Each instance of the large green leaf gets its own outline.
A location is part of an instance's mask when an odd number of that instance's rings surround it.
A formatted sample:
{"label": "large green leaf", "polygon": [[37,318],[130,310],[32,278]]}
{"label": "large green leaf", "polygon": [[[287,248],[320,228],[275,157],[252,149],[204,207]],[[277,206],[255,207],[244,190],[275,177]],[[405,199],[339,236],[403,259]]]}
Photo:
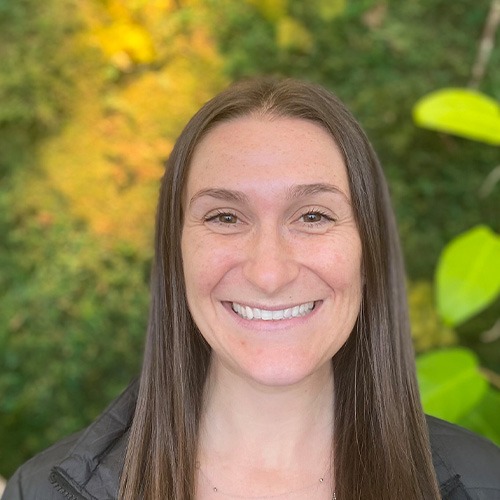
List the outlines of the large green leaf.
{"label": "large green leaf", "polygon": [[444,132],[495,145],[500,145],[500,107],[498,102],[480,92],[463,88],[445,88],[428,94],[416,102],[413,111],[414,122],[421,127]]}
{"label": "large green leaf", "polygon": [[488,385],[483,375],[479,371],[477,357],[470,351],[461,347],[447,350],[430,352],[417,358],[417,370],[422,401],[425,413],[453,422],[456,422],[478,404],[486,392]]}
{"label": "large green leaf", "polygon": [[436,271],[437,303],[438,312],[448,325],[456,326],[468,319],[492,303],[500,292],[500,237],[486,226],[477,226],[472,229],[460,235],[454,239],[446,246],[441,254]]}
{"label": "large green leaf", "polygon": [[488,438],[500,446],[500,392],[490,388],[478,405],[473,408],[470,412],[460,419],[458,423]]}

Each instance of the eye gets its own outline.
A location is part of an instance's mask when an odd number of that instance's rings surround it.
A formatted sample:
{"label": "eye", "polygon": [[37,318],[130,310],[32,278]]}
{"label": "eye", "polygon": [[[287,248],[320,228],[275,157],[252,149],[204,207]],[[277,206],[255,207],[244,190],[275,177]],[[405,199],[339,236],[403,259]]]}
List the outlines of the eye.
{"label": "eye", "polygon": [[217,221],[226,224],[233,224],[237,223],[238,219],[234,214],[226,213],[228,214],[220,214],[216,217]]}
{"label": "eye", "polygon": [[323,215],[319,213],[315,212],[309,212],[311,213],[304,214],[302,217],[303,221],[309,223],[317,223],[322,221],[323,217]]}
{"label": "eye", "polygon": [[310,225],[316,225],[321,224],[327,222],[333,221],[332,217],[321,211],[313,210],[315,211],[310,211],[302,215],[301,215],[300,219],[304,222]]}
{"label": "eye", "polygon": [[217,224],[226,225],[233,225],[238,223],[239,219],[237,215],[233,213],[227,212],[216,212],[218,213],[208,215],[205,219],[206,222],[212,222]]}

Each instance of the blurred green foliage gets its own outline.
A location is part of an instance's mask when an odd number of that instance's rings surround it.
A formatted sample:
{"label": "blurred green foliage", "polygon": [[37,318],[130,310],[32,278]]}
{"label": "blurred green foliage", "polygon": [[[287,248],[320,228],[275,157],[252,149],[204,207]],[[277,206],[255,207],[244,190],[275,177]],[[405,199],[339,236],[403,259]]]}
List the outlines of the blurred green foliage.
{"label": "blurred green foliage", "polygon": [[498,111],[498,103],[493,99],[475,90],[462,88],[444,88],[431,93],[423,97],[414,107],[414,119],[417,124],[423,127],[495,145],[500,145],[500,117]]}
{"label": "blurred green foliage", "polygon": [[419,281],[408,284],[408,300],[414,347],[417,353],[425,352],[433,349],[452,346],[458,343],[456,332],[450,326],[446,325],[437,310],[433,284],[428,281]]}
{"label": "blurred green foliage", "polygon": [[[327,20],[318,15],[313,2],[289,0],[285,13],[310,34],[313,43],[301,47],[278,46],[279,21],[272,22],[263,16],[258,9],[244,2],[211,0],[218,27],[216,35],[225,59],[226,70],[233,79],[256,74],[274,74],[306,78],[324,84],[346,102],[367,131],[388,174],[410,276],[414,279],[425,279],[431,276],[440,251],[451,238],[481,221],[499,232],[498,204],[493,196],[478,200],[477,193],[485,178],[498,161],[498,148],[416,128],[411,119],[413,106],[422,96],[437,88],[467,84],[489,6],[488,2],[429,0],[414,2],[363,0],[346,3],[345,10],[334,18]],[[489,65],[489,70],[482,84],[482,91],[496,100],[500,100],[500,50],[494,50]]]}
{"label": "blurred green foliage", "polygon": [[124,245],[112,249],[103,247],[76,222],[62,218],[52,221],[19,209],[15,212],[16,196],[13,190],[8,197],[4,194],[1,199],[2,222],[8,226],[3,236],[0,256],[2,297],[0,303],[0,364],[0,440],[2,447],[0,464],[3,475],[9,475],[14,467],[38,450],[81,427],[94,418],[127,384],[140,367],[140,356],[147,317],[148,287],[148,262],[132,248]]}
{"label": "blurred green foliage", "polygon": [[497,298],[500,292],[500,237],[485,226],[477,226],[458,236],[446,246],[439,261],[436,273],[437,303],[437,308],[444,321],[449,325],[457,326],[487,307]]}
{"label": "blurred green foliage", "polygon": [[[493,372],[480,370],[478,357],[471,350],[463,348],[454,348],[427,352],[417,358],[417,368],[423,407],[427,413],[455,423],[461,424],[486,436],[500,445],[500,422],[498,415],[500,396],[499,376]],[[477,226],[453,239],[443,250],[436,270],[436,313],[449,328],[458,326],[489,305],[500,293],[500,237],[484,226]]]}
{"label": "blurred green foliage", "polygon": [[[420,387],[424,410],[430,414],[468,427],[486,436],[500,445],[500,421],[498,417],[500,398],[499,376],[493,372],[480,373],[478,359],[472,351],[463,348],[425,353],[416,360]],[[485,225],[478,225],[455,237],[441,252],[435,275],[436,301],[436,313],[448,327],[457,327],[489,306],[500,294],[500,237]],[[470,139],[493,144],[500,144],[500,122],[498,118],[498,103],[478,92],[465,89],[456,88],[438,90],[425,96],[416,103],[414,110],[414,121],[422,127],[458,135]]]}
{"label": "blurred green foliage", "polygon": [[434,351],[419,357],[417,363],[419,382],[423,405],[427,413],[452,422],[456,422],[479,403],[486,393],[488,386],[487,382],[479,371],[477,358],[468,350],[455,348],[443,351]]}
{"label": "blurred green foliage", "polygon": [[0,180],[9,170],[33,164],[37,142],[48,134],[57,130],[62,124],[71,107],[73,90],[78,76],[78,66],[74,62],[82,59],[83,55],[75,45],[65,43],[73,36],[78,27],[78,17],[73,15],[75,6],[70,2],[37,2],[33,0],[21,0],[14,2],[7,0],[0,0],[0,58],[1,64],[0,75]]}
{"label": "blurred green foliage", "polygon": [[[386,169],[398,217],[409,273],[412,320],[417,351],[459,343],[475,348],[483,366],[500,372],[500,343],[497,336],[487,344],[480,332],[491,328],[498,315],[498,300],[482,313],[453,330],[443,322],[433,300],[430,283],[442,248],[456,235],[482,222],[498,233],[498,185],[487,197],[476,194],[498,160],[498,148],[417,128],[411,121],[412,106],[420,97],[439,87],[466,85],[488,7],[487,2],[430,0],[420,2],[300,0],[199,0],[138,2],[134,0],[17,0],[0,0],[0,444],[0,472],[8,477],[22,461],[60,437],[89,423],[138,371],[148,308],[148,283],[155,191],[163,159],[183,124],[197,107],[232,79],[261,73],[307,78],[331,88],[349,105],[366,129]],[[498,394],[489,392],[462,420],[482,433],[498,405]],[[481,91],[499,101],[500,97],[500,50],[495,50]]]}

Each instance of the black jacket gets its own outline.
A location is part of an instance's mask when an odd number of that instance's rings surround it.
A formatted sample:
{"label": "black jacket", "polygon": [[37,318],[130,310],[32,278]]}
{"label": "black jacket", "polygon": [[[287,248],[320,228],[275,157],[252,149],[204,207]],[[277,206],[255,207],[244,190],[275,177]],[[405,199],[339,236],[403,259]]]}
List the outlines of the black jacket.
{"label": "black jacket", "polygon": [[[59,442],[36,456],[19,468],[7,484],[2,500],[109,500],[116,499],[127,438],[128,430],[135,406],[137,394],[137,383],[134,383],[93,423],[86,429]],[[500,449],[488,441],[454,425],[429,416],[428,420],[434,464],[444,500],[500,500]]]}

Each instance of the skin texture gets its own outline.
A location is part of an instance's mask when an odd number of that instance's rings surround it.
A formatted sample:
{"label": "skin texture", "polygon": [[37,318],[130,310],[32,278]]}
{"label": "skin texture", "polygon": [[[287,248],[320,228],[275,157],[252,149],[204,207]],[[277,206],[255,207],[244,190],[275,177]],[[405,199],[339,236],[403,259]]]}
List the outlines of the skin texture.
{"label": "skin texture", "polygon": [[[212,360],[206,389],[199,444],[198,499],[218,498],[214,485],[229,498],[284,496],[289,499],[331,499],[334,486],[330,474],[333,412],[333,373],[331,359],[349,337],[359,311],[362,291],[361,243],[351,207],[348,180],[342,157],[330,135],[317,124],[299,119],[248,116],[217,125],[197,146],[190,168],[184,199],[184,223],[182,239],[182,253],[188,303],[192,315],[201,333],[212,348]],[[268,311],[281,311],[288,316],[293,307],[313,302],[314,309],[306,315],[270,321],[240,317],[233,309],[232,303]]]}
{"label": "skin texture", "polygon": [[[185,196],[185,217],[182,241],[182,251],[189,308],[200,331],[212,348],[214,369],[220,374],[226,371],[251,383],[271,389],[299,384],[312,376],[324,383],[324,371],[330,372],[330,360],[349,337],[359,310],[362,286],[361,269],[361,245],[351,207],[348,180],[342,157],[330,135],[316,124],[304,120],[285,118],[245,117],[218,125],[198,144],[190,169]],[[243,319],[232,310],[232,302],[247,306],[269,310],[282,310],[314,301],[314,310],[306,316],[275,321]]]}

